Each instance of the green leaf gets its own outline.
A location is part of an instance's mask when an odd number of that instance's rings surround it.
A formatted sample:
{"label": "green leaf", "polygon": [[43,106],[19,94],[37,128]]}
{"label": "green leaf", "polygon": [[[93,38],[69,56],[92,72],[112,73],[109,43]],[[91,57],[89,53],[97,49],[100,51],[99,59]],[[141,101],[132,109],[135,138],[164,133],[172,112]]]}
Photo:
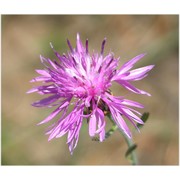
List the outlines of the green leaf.
{"label": "green leaf", "polygon": [[129,147],[125,154],[126,159],[129,155],[131,155],[131,154],[137,147],[136,143],[135,145],[134,143],[133,145]]}
{"label": "green leaf", "polygon": [[[144,123],[148,120],[149,116],[149,112],[145,112],[145,114],[144,112],[141,118],[141,119]],[[137,127],[140,128],[144,126],[144,124],[137,124]]]}

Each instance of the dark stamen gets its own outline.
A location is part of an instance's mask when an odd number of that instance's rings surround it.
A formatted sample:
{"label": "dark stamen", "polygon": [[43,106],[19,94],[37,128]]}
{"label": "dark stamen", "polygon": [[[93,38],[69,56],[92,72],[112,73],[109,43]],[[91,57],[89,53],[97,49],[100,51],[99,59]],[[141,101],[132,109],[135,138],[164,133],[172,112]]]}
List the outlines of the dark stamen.
{"label": "dark stamen", "polygon": [[88,38],[86,41],[86,54],[88,54]]}
{"label": "dark stamen", "polygon": [[71,51],[72,53],[73,51],[73,49],[69,40],[67,38],[67,43]]}
{"label": "dark stamen", "polygon": [[77,80],[76,76],[73,76],[73,77],[77,82]]}
{"label": "dark stamen", "polygon": [[109,63],[108,63],[106,67],[110,66],[111,62],[112,64],[113,58],[112,56],[112,58]]}
{"label": "dark stamen", "polygon": [[105,37],[102,43],[101,50],[101,54],[105,53],[104,52],[104,47],[106,42],[106,38]]}
{"label": "dark stamen", "polygon": [[60,60],[62,58],[60,54],[55,50],[51,42],[50,41],[50,46],[54,52],[57,58],[58,57]]}
{"label": "dark stamen", "polygon": [[112,71],[114,72],[111,72],[110,76],[109,74],[109,79],[110,79],[116,74],[116,70]]}
{"label": "dark stamen", "polygon": [[110,94],[111,96],[112,94],[112,93],[111,89],[108,89],[106,92]]}
{"label": "dark stamen", "polygon": [[63,57],[67,58],[65,53],[63,53]]}
{"label": "dark stamen", "polygon": [[58,62],[54,60],[53,62],[59,67],[61,67],[59,63]]}
{"label": "dark stamen", "polygon": [[100,73],[102,68],[102,67],[101,65],[98,71],[98,73]]}
{"label": "dark stamen", "polygon": [[77,64],[74,57],[72,57],[74,64],[75,66]]}

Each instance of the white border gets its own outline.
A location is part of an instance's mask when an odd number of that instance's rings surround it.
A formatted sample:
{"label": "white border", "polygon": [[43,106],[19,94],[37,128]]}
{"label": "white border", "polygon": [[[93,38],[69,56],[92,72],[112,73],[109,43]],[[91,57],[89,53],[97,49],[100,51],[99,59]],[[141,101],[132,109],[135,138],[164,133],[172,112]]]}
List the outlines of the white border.
{"label": "white border", "polygon": [[[3,14],[179,14],[180,11],[179,0],[48,0],[0,0],[0,13]],[[98,179],[96,178],[105,179],[140,179],[144,179],[148,180],[157,179],[165,179],[173,178],[177,179],[180,171],[179,166],[140,166],[136,167],[128,166],[73,166],[29,166],[0,166],[0,179],[16,179],[20,180],[29,179],[58,179]]]}
{"label": "white border", "polygon": [[0,7],[1,14],[33,14],[31,13],[38,14],[179,14],[180,11],[179,0],[1,0]]}
{"label": "white border", "polygon": [[0,172],[2,178],[2,173],[4,178],[1,179],[16,179],[21,180],[30,179],[28,180],[37,179],[49,180],[58,179],[65,179],[70,180],[68,179],[74,180],[78,179],[79,180],[85,180],[83,179],[90,180],[102,179],[109,180],[116,180],[120,179],[131,180],[135,179],[142,180],[146,179],[147,180],[154,180],[159,179],[168,180],[172,178],[178,179],[179,173],[178,174],[179,168],[180,167],[170,166],[164,166],[163,168],[159,166],[144,166],[140,167],[124,166],[76,166],[68,166],[70,167],[64,166],[40,166],[42,167],[22,166],[11,167],[2,167]]}

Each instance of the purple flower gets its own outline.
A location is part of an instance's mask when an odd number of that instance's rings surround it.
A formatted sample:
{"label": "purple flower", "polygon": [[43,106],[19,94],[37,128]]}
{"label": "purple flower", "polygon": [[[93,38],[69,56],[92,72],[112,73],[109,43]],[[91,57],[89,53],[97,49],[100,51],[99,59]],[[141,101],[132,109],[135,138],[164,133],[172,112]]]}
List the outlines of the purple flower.
{"label": "purple flower", "polygon": [[[106,39],[103,40],[100,54],[96,53],[90,54],[88,48],[88,40],[86,40],[85,48],[83,45],[78,34],[77,35],[76,49],[73,49],[68,39],[67,42],[70,49],[70,52],[61,55],[51,46],[58,60],[53,61],[40,55],[41,61],[45,67],[45,69],[35,71],[41,75],[31,80],[33,82],[42,81],[44,85],[35,87],[28,91],[28,93],[36,92],[42,95],[49,95],[49,96],[41,100],[34,102],[32,105],[36,107],[52,107],[56,106],[56,109],[47,117],[42,121],[39,124],[47,123],[60,113],[59,119],[50,126],[47,132],[49,135],[49,140],[63,136],[67,133],[67,142],[71,155],[77,145],[80,130],[84,119],[88,119],[89,129],[89,134],[91,137],[98,135],[101,142],[105,139],[105,132],[106,122],[105,118],[106,112],[111,113],[115,124],[131,139],[131,133],[124,119],[128,120],[137,128],[136,123],[144,124],[143,122],[139,117],[141,114],[133,108],[144,108],[141,104],[124,98],[123,96],[116,97],[111,94],[110,89],[112,82],[116,82],[134,93],[150,95],[150,94],[133,86],[130,82],[140,80],[147,76],[147,72],[151,70],[155,65],[151,65],[133,70],[130,70],[136,62],[140,60],[145,55],[143,54],[139,55],[126,63],[119,69],[117,69],[119,59],[114,58],[113,54],[109,53],[107,56],[103,56]],[[68,112],[71,107],[72,111]]]}

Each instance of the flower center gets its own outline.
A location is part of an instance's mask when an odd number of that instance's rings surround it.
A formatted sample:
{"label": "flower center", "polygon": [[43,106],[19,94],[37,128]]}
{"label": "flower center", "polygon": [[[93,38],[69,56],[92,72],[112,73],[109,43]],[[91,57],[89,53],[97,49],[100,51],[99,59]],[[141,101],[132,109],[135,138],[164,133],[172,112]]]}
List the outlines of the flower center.
{"label": "flower center", "polygon": [[74,95],[78,97],[84,97],[84,98],[88,96],[94,97],[99,96],[102,94],[104,94],[106,90],[110,87],[110,83],[106,80],[106,77],[103,77],[98,74],[95,75],[97,76],[91,76],[86,79],[85,81],[85,78],[83,82],[79,80],[77,84],[75,84],[75,87],[73,91]]}

